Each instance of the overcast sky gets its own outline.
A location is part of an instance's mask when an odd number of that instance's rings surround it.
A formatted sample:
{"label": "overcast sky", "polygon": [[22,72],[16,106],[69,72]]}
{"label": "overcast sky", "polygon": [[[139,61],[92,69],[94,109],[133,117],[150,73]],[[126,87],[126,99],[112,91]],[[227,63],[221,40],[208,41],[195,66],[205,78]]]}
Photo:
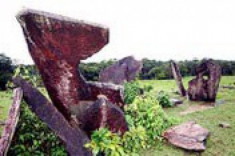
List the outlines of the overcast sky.
{"label": "overcast sky", "polygon": [[14,59],[20,60],[21,63],[32,63],[31,57],[29,56],[26,44],[20,27],[15,19],[15,15],[23,8],[31,8],[59,14],[107,26],[110,30],[110,42],[98,53],[88,60],[92,61],[99,61],[104,59],[115,58],[119,59],[128,55],[132,55],[139,59],[146,57],[151,59],[162,60],[167,60],[172,59],[179,60],[208,57],[216,59],[235,60],[235,0],[72,0],[1,0],[0,11],[0,53],[3,52]]}

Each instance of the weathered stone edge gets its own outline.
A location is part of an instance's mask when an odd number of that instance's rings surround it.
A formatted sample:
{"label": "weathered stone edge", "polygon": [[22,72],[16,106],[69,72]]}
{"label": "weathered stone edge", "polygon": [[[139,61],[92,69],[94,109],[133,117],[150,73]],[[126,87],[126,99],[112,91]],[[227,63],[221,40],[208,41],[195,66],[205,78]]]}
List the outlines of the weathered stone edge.
{"label": "weathered stone edge", "polygon": [[0,156],[6,156],[12,139],[15,132],[16,127],[19,119],[20,113],[20,106],[23,94],[23,92],[21,88],[15,88],[13,91],[13,102],[11,107],[9,111],[8,118],[4,127],[1,138],[0,139]]}

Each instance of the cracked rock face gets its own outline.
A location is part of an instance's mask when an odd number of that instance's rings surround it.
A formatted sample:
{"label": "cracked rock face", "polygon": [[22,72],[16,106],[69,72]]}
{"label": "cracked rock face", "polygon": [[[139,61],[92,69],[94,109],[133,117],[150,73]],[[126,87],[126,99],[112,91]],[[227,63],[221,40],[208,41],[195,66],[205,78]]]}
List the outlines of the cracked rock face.
{"label": "cracked rock face", "polygon": [[165,131],[163,135],[170,143],[176,146],[187,150],[194,151],[203,151],[206,149],[205,145],[205,141],[207,138],[209,134],[209,131],[206,129],[195,123],[195,121],[190,121],[174,127],[173,127]]}
{"label": "cracked rock face", "polygon": [[84,100],[89,101],[93,101],[97,100],[97,95],[101,94],[105,94],[110,101],[119,106],[123,106],[124,104],[121,89],[115,86],[99,85],[91,83],[87,83],[77,69],[81,59],[84,60],[96,53],[108,43],[108,37],[109,33],[108,29],[97,25],[84,23],[83,21],[79,21],[65,17],[43,12],[40,12],[32,10],[27,10],[18,14],[17,18],[22,27],[29,51],[42,77],[43,81],[53,103],[62,114],[68,119],[72,116],[68,110],[81,103],[79,102]]}
{"label": "cracked rock face", "polygon": [[100,72],[99,79],[99,81],[104,82],[112,83],[117,84],[121,84],[121,85],[125,82],[131,81],[135,79],[136,76],[140,71],[142,67],[142,62],[140,61],[135,60],[131,55],[120,60],[116,63],[107,68]]}
{"label": "cracked rock face", "polygon": [[120,134],[124,134],[128,129],[127,122],[126,122],[124,114],[120,108],[115,105],[114,105],[107,100],[105,96],[101,95],[97,101],[96,101],[87,108],[80,117],[80,119],[81,123],[85,123],[84,124],[80,126],[90,135],[95,130],[101,128],[105,128],[107,127],[110,131],[115,132]]}
{"label": "cracked rock face", "polygon": [[214,102],[216,99],[216,95],[218,90],[221,77],[221,69],[219,65],[215,64],[213,60],[205,60],[197,67],[196,72],[196,78],[192,80],[189,82],[188,95],[190,100],[197,101],[209,101]]}

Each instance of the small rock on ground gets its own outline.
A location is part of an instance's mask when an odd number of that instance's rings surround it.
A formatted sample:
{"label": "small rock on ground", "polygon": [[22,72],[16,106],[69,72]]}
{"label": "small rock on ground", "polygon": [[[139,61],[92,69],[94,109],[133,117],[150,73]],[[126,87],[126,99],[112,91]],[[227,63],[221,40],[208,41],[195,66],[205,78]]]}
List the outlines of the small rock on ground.
{"label": "small rock on ground", "polygon": [[223,123],[219,123],[219,127],[224,128],[231,128],[230,124],[229,123],[221,122]]}
{"label": "small rock on ground", "polygon": [[183,100],[178,99],[174,98],[170,99],[170,101],[175,105],[183,104]]}
{"label": "small rock on ground", "polygon": [[191,151],[203,151],[206,149],[205,145],[205,141],[207,138],[209,134],[209,131],[206,129],[202,127],[194,121],[188,121],[188,122],[175,126],[165,131],[163,135],[165,139],[166,139],[172,144],[178,147]]}

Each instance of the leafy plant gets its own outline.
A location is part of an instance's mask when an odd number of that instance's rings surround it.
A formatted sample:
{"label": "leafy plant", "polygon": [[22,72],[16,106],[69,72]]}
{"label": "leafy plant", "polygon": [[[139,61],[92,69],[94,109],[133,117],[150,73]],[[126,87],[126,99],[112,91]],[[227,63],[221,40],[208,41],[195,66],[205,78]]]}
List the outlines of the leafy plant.
{"label": "leafy plant", "polygon": [[113,133],[106,128],[101,128],[98,130],[94,131],[91,137],[91,142],[85,145],[85,147],[91,149],[93,154],[93,155],[97,155],[102,154],[109,156],[136,156],[140,155],[138,153],[140,149],[144,149],[146,146],[147,136],[144,128],[143,127],[140,127],[136,128],[132,128],[122,136],[117,135],[119,134]]}
{"label": "leafy plant", "polygon": [[93,149],[92,150],[93,155],[97,155],[101,153],[102,153],[108,156],[123,156],[125,155],[124,150],[122,146],[122,143],[121,138],[118,134],[110,132],[107,128],[101,128],[101,129],[94,131],[92,135],[91,136],[91,142],[85,145],[86,149],[87,148]]}
{"label": "leafy plant", "polygon": [[124,100],[126,104],[131,104],[134,100],[136,96],[140,95],[141,91],[141,89],[138,82],[136,81],[132,81],[134,82],[125,83],[124,86]]}
{"label": "leafy plant", "polygon": [[122,142],[125,153],[127,153],[129,155],[140,155],[138,154],[141,149],[145,149],[147,146],[147,139],[148,139],[145,128],[144,128],[140,126],[136,128],[134,127],[130,127],[130,130],[125,133],[122,138]]}
{"label": "leafy plant", "polygon": [[161,91],[158,93],[157,100],[158,100],[160,105],[163,107],[172,107],[173,105],[173,104],[170,100],[170,98],[168,94],[163,91]]}
{"label": "leafy plant", "polygon": [[[20,65],[16,68],[15,68],[14,72],[13,77],[21,76],[24,79],[30,83],[35,87],[42,87],[43,85],[42,81],[39,75],[40,74],[35,73],[35,71],[36,69],[31,68]],[[7,88],[14,88],[14,86],[11,80],[7,82]]]}
{"label": "leafy plant", "polygon": [[64,146],[60,139],[53,133],[51,131],[46,125],[46,124],[39,120],[39,118],[33,113],[29,110],[28,106],[24,103],[21,104],[21,109],[20,113],[21,115],[19,121],[17,125],[16,132],[13,138],[12,143],[8,152],[9,155],[13,155],[32,156],[30,155],[39,156],[47,155],[54,156],[66,156],[67,154],[65,150]]}
{"label": "leafy plant", "polygon": [[154,144],[155,140],[157,139],[161,139],[161,135],[163,131],[174,124],[174,122],[171,118],[166,115],[162,108],[159,104],[155,97],[152,96],[148,94],[147,95],[141,96],[136,97],[136,98],[133,103],[126,106],[125,111],[126,117],[127,115],[129,119],[128,123],[132,123],[135,127],[141,126],[145,128],[146,129],[146,133],[148,137],[148,144]]}

